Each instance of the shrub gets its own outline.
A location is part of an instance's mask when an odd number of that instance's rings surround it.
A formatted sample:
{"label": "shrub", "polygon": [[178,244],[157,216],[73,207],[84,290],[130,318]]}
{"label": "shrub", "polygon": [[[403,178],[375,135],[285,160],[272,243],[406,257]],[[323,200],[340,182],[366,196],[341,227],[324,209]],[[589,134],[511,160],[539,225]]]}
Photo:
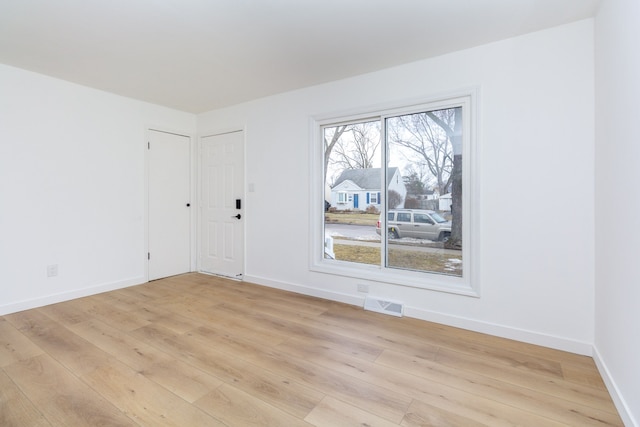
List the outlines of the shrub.
{"label": "shrub", "polygon": [[368,214],[379,214],[379,210],[373,205],[368,205],[365,211]]}
{"label": "shrub", "polygon": [[406,197],[404,207],[408,209],[414,209],[419,208],[419,204],[417,199],[413,197]]}
{"label": "shrub", "polygon": [[402,196],[397,191],[393,190],[389,190],[388,195],[388,199],[387,201],[389,209],[394,209],[399,206],[402,202]]}

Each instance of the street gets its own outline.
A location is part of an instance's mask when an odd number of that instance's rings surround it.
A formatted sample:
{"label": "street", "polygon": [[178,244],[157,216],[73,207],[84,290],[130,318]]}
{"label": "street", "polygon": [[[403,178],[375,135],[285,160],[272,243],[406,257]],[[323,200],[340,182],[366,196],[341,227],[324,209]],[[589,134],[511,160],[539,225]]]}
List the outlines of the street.
{"label": "street", "polygon": [[344,237],[356,240],[369,240],[367,241],[375,240],[379,241],[381,237],[377,234],[374,226],[368,226],[344,224],[337,224],[325,223],[325,235],[333,237]]}
{"label": "street", "polygon": [[[349,245],[372,246],[379,246],[380,236],[377,234],[374,226],[367,226],[344,224],[335,224],[325,223],[325,235],[333,237],[343,237],[346,239],[340,239],[338,244]],[[460,255],[461,251],[457,250],[443,249],[440,244],[427,240],[408,238],[404,238],[391,241],[391,246],[402,246],[407,250],[456,255]],[[441,247],[433,247],[437,245]]]}

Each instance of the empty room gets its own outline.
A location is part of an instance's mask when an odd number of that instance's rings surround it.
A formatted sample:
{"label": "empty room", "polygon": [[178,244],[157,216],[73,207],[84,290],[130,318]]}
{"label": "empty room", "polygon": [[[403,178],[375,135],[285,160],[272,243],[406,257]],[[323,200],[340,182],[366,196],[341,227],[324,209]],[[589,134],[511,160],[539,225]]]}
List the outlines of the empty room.
{"label": "empty room", "polygon": [[640,94],[640,3],[634,0],[461,0],[89,1],[0,0],[0,426],[508,426],[640,426],[640,273],[636,267],[640,232],[638,98]]}

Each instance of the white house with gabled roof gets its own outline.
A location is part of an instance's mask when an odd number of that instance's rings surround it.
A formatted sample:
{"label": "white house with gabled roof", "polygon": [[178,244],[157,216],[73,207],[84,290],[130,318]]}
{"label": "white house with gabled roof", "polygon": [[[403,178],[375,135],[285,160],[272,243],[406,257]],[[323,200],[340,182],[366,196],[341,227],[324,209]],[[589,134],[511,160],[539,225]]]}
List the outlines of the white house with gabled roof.
{"label": "white house with gabled roof", "polygon": [[[347,169],[343,171],[331,189],[331,195],[330,200],[331,206],[341,211],[348,210],[366,210],[368,206],[373,206],[380,211],[382,194],[381,189],[381,168],[369,168],[367,169]],[[387,179],[387,189],[395,191],[401,195],[403,202],[407,192],[406,188],[399,170],[395,167],[390,167]]]}

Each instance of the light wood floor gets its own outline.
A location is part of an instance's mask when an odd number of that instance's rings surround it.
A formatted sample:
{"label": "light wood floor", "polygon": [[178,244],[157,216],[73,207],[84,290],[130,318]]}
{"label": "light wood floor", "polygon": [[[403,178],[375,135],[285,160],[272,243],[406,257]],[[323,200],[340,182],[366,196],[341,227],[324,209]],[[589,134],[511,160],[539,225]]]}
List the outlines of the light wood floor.
{"label": "light wood floor", "polygon": [[484,335],[413,319],[385,316],[338,303],[198,274],[190,274],[0,317],[0,426],[301,426],[305,425],[330,426],[586,426],[623,425],[591,358]]}

